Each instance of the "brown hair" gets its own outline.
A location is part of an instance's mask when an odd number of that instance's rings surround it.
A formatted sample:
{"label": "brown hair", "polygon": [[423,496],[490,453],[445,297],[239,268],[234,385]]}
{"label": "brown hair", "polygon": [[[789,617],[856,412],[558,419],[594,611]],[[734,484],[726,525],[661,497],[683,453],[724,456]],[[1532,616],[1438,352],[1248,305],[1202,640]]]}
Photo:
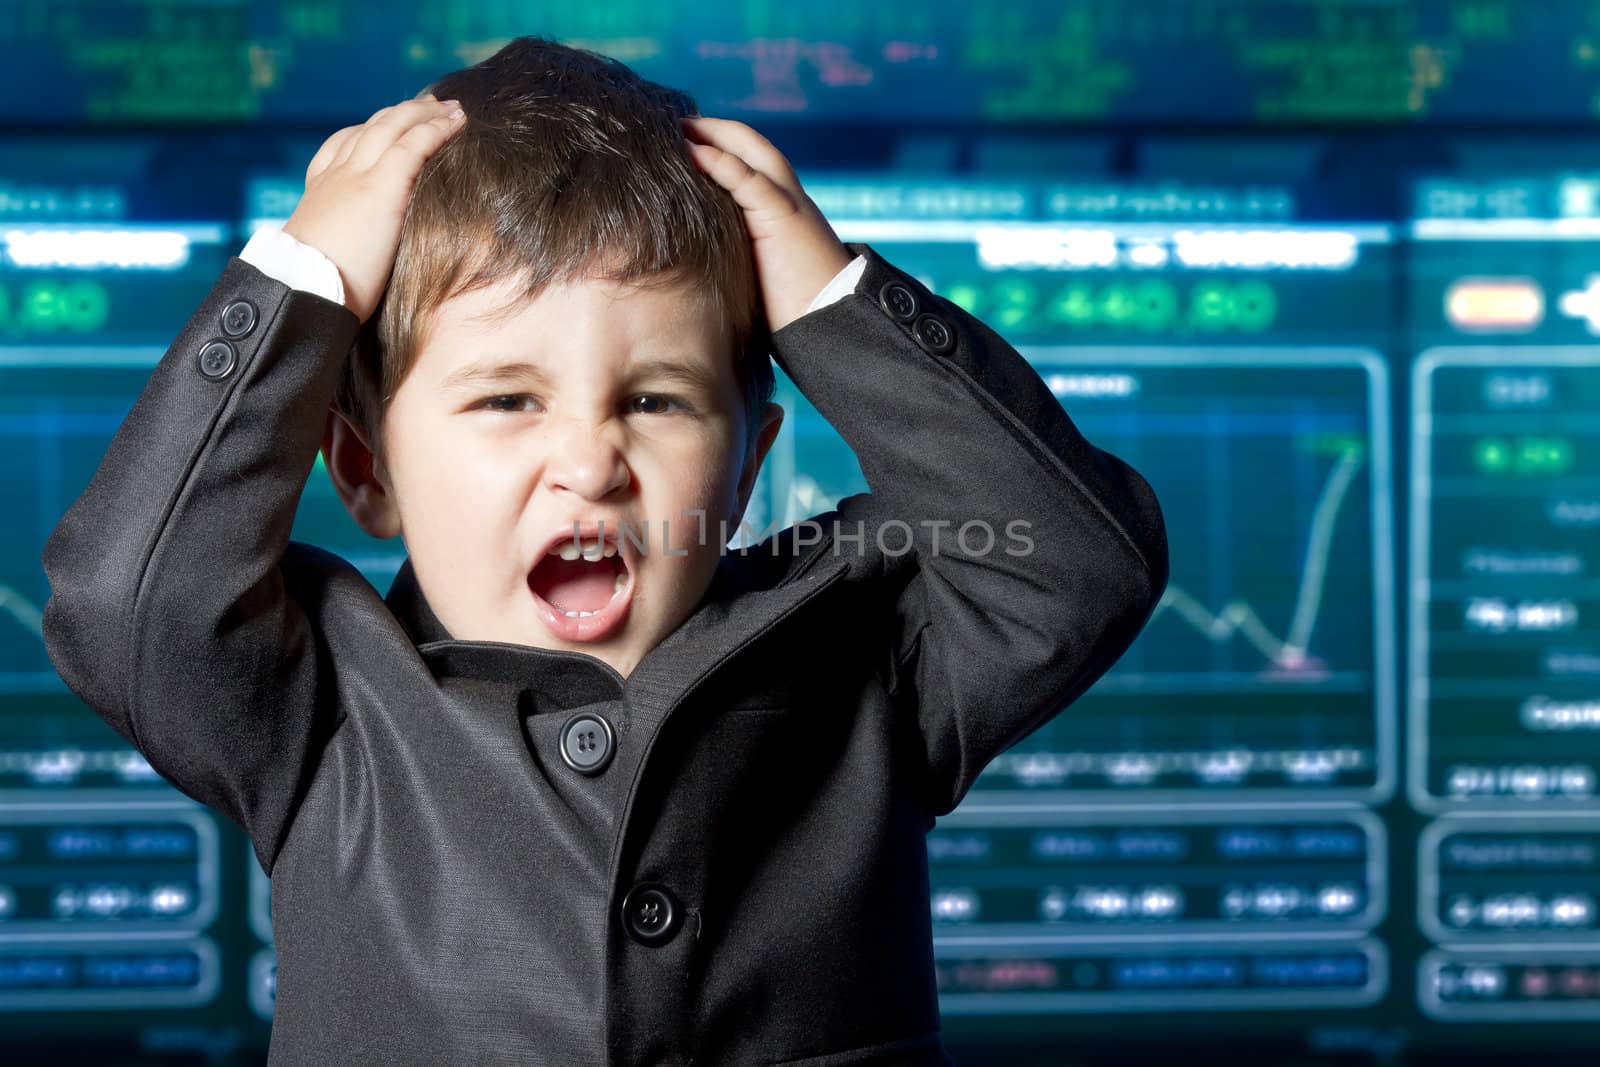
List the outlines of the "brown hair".
{"label": "brown hair", "polygon": [[723,320],[744,399],[749,439],[774,388],[770,339],[741,210],[728,192],[698,170],[684,145],[678,117],[698,114],[691,95],[642,79],[618,60],[537,37],[520,37],[475,65],[446,75],[426,89],[440,99],[459,99],[466,116],[463,127],[425,163],[416,179],[401,232],[394,270],[382,299],[361,330],[346,362],[334,404],[361,425],[375,454],[381,456],[381,418],[425,342],[428,317],[448,298],[506,278],[521,278],[523,298],[531,299],[547,285],[594,277],[638,285],[689,283]]}

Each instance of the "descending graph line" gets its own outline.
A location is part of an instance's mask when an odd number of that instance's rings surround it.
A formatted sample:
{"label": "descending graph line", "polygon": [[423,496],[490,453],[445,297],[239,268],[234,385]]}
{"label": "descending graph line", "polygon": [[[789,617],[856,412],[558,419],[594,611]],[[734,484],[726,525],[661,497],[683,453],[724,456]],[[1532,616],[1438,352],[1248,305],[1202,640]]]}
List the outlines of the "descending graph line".
{"label": "descending graph line", "polygon": [[1319,495],[1311,521],[1304,565],[1288,635],[1281,639],[1271,631],[1252,606],[1242,600],[1229,601],[1215,616],[1197,599],[1179,587],[1169,585],[1151,616],[1151,621],[1170,608],[1209,640],[1220,643],[1238,633],[1277,666],[1290,670],[1305,666],[1309,644],[1320,610],[1335,522],[1349,489],[1364,460],[1364,448],[1356,446],[1344,448]]}
{"label": "descending graph line", "polygon": [[16,619],[19,624],[35,636],[42,638],[42,611],[13,587],[0,584],[0,611],[4,611]]}

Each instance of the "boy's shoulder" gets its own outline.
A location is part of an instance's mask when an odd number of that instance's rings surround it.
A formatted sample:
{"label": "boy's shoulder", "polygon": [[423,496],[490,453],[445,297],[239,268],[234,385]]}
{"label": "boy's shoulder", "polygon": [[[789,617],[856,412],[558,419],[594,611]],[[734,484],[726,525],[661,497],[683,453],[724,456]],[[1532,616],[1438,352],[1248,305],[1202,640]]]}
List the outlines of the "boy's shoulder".
{"label": "boy's shoulder", "polygon": [[[347,656],[358,643],[363,647],[379,636],[378,631],[387,626],[392,632],[387,636],[417,644],[450,636],[418,596],[415,604],[402,603],[408,591],[416,588],[408,560],[403,562],[387,594],[381,593],[372,580],[355,563],[340,554],[314,544],[290,540],[286,545],[281,568],[285,591],[298,604],[331,657]],[[415,621],[419,619],[434,630],[414,632]]]}

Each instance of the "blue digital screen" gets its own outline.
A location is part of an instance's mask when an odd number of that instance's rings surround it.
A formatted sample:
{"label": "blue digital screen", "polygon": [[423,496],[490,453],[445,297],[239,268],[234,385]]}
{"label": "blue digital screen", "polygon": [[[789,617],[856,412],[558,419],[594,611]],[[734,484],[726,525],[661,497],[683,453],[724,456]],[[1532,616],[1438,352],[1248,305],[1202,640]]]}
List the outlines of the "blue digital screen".
{"label": "blue digital screen", "polygon": [[[525,31],[604,51],[772,135],[831,224],[991,326],[1023,354],[1084,435],[1146,476],[1164,508],[1172,580],[1141,636],[1089,692],[993,762],[927,837],[936,971],[946,1044],[959,1063],[1166,1063],[1507,1062],[1512,1055],[1582,1056],[1600,1035],[1600,639],[1582,616],[1600,593],[1587,563],[1600,515],[1600,281],[1600,153],[1586,142],[1600,90],[1600,27],[1592,4],[1461,2],[929,4],[807,10],[761,5],[671,19],[657,6],[557,11],[554,5],[305,3],[63,2],[0,5],[0,430],[0,857],[0,1060],[50,1050],[83,1062],[265,1062],[275,988],[270,885],[237,827],[178,793],[59,681],[41,639],[43,541],[88,481],[166,347],[252,232],[289,216],[310,154],[326,135]],[[870,488],[845,441],[780,370],[776,399],[787,411],[745,518],[756,531],[798,522]],[[340,554],[386,593],[406,546],[364,535],[341,504],[318,458],[290,536]]]}

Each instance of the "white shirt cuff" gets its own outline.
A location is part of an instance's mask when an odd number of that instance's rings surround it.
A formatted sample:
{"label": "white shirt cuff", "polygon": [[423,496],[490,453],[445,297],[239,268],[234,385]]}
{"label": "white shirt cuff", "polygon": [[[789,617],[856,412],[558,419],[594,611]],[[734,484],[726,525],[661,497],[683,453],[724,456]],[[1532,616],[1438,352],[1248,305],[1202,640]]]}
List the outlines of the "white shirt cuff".
{"label": "white shirt cuff", "polygon": [[320,296],[342,305],[345,295],[338,267],[320,251],[275,227],[264,227],[256,231],[239,254],[239,258],[279,281],[293,288]]}
{"label": "white shirt cuff", "polygon": [[807,314],[830,304],[853,292],[866,266],[866,258],[863,254],[857,256],[833,278],[811,302],[806,310]]}

